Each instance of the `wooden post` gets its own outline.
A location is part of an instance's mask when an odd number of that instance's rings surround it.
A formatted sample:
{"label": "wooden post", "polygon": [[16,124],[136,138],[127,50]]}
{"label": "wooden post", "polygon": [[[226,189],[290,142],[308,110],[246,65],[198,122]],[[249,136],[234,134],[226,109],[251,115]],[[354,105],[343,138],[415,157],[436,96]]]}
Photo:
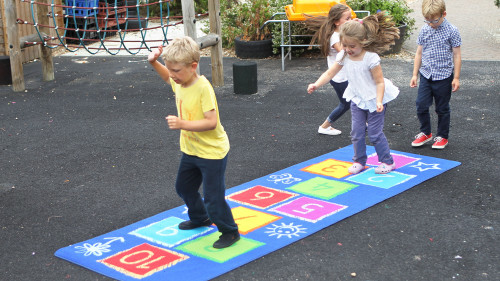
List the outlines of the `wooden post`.
{"label": "wooden post", "polygon": [[196,27],[196,22],[194,4],[194,0],[182,0],[181,4],[182,4],[183,23],[184,25],[184,34],[192,38],[195,42],[197,38]]}
{"label": "wooden post", "polygon": [[[2,38],[0,40],[1,41],[3,42],[3,46],[1,46],[0,50],[4,55],[7,55],[8,53],[8,39],[7,34],[4,29],[2,33],[3,34]],[[4,1],[0,0],[0,7],[1,19],[0,23],[2,24],[2,29],[6,27],[7,26],[5,16],[3,12],[5,10],[4,5]],[[3,48],[3,52],[2,52],[2,48]]]}
{"label": "wooden post", "polygon": [[211,47],[211,53],[212,75],[212,83],[214,87],[224,86],[223,67],[223,63],[222,40],[222,30],[220,16],[220,0],[209,0],[208,5],[210,28],[210,33],[218,34],[219,39],[217,44]]}
{"label": "wooden post", "polygon": [[8,49],[10,60],[12,79],[13,90],[16,92],[25,91],[25,86],[24,77],[22,61],[22,55],[19,42],[18,30],[16,20],[17,17],[15,0],[4,0],[5,13],[4,14],[6,18],[8,43],[9,41]]}
{"label": "wooden post", "polygon": [[[50,81],[54,80],[54,69],[52,53],[52,49],[45,47],[45,41],[40,45],[41,51],[41,57],[42,67],[43,81]],[[49,21],[48,14],[50,6],[41,5],[37,5],[36,10],[37,8],[37,15],[38,23],[42,25],[49,25]],[[38,27],[40,32],[47,33],[45,34],[50,34],[50,31],[48,27]],[[39,2],[46,2],[51,0],[42,0]]]}
{"label": "wooden post", "polygon": [[[184,32],[185,35],[190,37],[194,40],[196,41],[197,39],[196,22],[194,4],[194,0],[181,0],[183,18]],[[197,72],[199,75],[200,71],[199,68],[200,70],[199,64],[197,68]]]}

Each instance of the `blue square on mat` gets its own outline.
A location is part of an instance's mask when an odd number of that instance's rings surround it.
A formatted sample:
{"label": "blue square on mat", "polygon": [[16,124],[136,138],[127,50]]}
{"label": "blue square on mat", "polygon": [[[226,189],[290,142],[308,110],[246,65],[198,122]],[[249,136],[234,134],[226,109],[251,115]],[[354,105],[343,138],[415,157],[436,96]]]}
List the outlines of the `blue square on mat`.
{"label": "blue square on mat", "polygon": [[375,174],[375,168],[371,168],[361,173],[353,176],[346,179],[346,180],[357,183],[387,189],[407,181],[415,177],[415,175],[410,175],[397,172],[393,171],[387,174]]}
{"label": "blue square on mat", "polygon": [[129,233],[130,234],[161,245],[168,247],[173,247],[184,242],[192,239],[198,236],[200,236],[214,229],[215,228],[209,227],[200,227],[195,229],[189,230],[180,230],[177,225],[185,220],[175,217],[169,217],[162,220],[137,229]]}

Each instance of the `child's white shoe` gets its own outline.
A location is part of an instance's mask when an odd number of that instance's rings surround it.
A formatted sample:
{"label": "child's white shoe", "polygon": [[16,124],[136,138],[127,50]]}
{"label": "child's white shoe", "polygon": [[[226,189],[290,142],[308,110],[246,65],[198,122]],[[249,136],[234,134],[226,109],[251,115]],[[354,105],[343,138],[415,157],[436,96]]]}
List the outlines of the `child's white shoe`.
{"label": "child's white shoe", "polygon": [[341,131],[333,128],[330,126],[326,128],[324,128],[320,126],[318,129],[318,133],[328,135],[340,135],[341,133]]}
{"label": "child's white shoe", "polygon": [[385,174],[390,172],[395,169],[396,165],[395,163],[391,164],[392,165],[383,163],[376,168],[375,169],[375,173],[378,174]]}
{"label": "child's white shoe", "polygon": [[355,162],[352,166],[348,168],[348,172],[351,174],[357,174],[362,171],[365,167],[365,166],[360,164],[360,163]]}

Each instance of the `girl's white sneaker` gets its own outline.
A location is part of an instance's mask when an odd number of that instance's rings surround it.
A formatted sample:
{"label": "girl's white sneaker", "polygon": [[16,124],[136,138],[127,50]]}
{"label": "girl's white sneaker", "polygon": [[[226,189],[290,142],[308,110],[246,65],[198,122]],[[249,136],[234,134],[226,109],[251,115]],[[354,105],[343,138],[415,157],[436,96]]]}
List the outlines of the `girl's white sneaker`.
{"label": "girl's white sneaker", "polygon": [[341,133],[341,131],[333,128],[330,126],[328,128],[324,128],[320,126],[319,125],[318,132],[318,133],[328,135],[340,135]]}

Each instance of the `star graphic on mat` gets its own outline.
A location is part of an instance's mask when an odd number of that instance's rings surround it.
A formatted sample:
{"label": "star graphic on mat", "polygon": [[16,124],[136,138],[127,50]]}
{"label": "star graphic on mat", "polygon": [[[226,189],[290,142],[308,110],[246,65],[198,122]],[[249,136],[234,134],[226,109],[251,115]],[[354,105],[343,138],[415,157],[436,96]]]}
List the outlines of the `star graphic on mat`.
{"label": "star graphic on mat", "polygon": [[438,167],[440,165],[438,164],[427,164],[422,162],[418,162],[418,164],[410,166],[411,167],[419,169],[420,172],[433,169],[440,170],[442,169]]}

